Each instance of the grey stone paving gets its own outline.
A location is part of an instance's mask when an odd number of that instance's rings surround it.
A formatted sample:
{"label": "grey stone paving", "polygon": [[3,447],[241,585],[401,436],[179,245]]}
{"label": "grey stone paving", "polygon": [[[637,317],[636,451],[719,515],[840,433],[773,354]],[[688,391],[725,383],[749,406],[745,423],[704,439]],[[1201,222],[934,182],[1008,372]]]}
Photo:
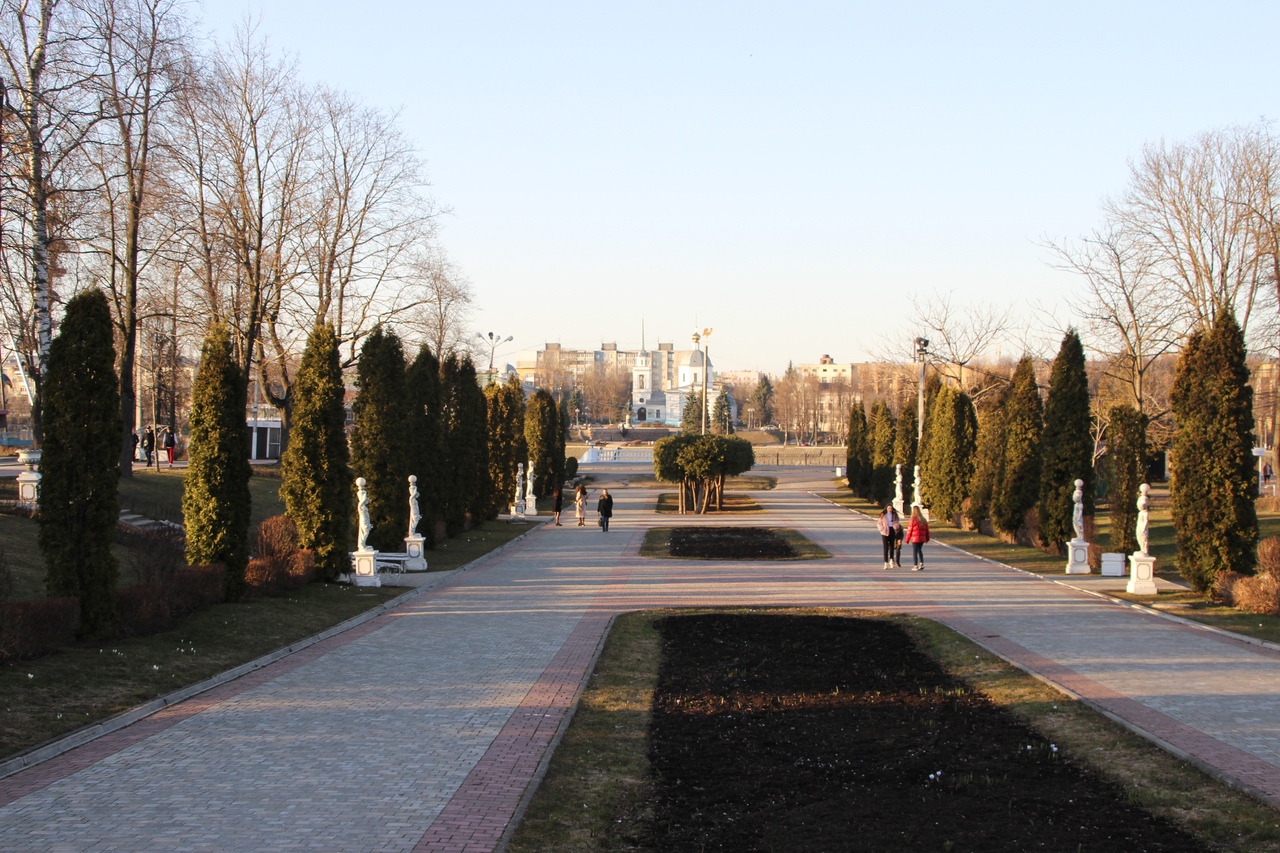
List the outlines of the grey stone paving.
{"label": "grey stone paving", "polygon": [[[704,604],[861,606],[918,612],[950,622],[984,643],[1080,693],[1112,704],[1163,738],[1194,730],[1188,741],[1204,758],[1275,798],[1280,790],[1280,652],[1218,637],[930,544],[925,573],[881,572],[879,538],[870,522],[797,490],[758,495],[771,514],[730,523],[797,526],[837,555],[833,560],[798,563],[729,564],[638,559],[638,526],[691,523],[685,519],[653,516],[638,492],[622,489],[614,532],[568,527],[542,529],[523,543],[388,614],[372,630],[29,793],[5,795],[24,775],[0,781],[0,848],[21,850],[413,850],[443,811],[494,818],[499,831],[514,811],[511,803],[464,782],[485,756],[499,768],[508,764],[489,750],[582,621],[593,601],[612,610]],[[493,849],[483,832],[480,839],[431,849]],[[600,600],[606,581],[621,568],[621,582]]]}

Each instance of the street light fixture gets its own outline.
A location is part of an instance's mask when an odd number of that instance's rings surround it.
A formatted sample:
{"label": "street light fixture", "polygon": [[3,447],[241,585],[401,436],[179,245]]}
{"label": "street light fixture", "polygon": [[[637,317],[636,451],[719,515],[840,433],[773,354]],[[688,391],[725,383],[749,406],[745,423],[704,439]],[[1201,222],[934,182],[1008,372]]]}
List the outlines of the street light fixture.
{"label": "street light fixture", "polygon": [[919,364],[918,387],[918,413],[917,436],[917,446],[922,439],[924,415],[924,389],[925,381],[924,372],[926,360],[930,353],[928,352],[929,340],[923,337],[917,337],[915,341],[916,353],[916,359]]}
{"label": "street light fixture", "polygon": [[487,333],[487,335],[477,332],[475,336],[483,342],[487,340],[490,347],[490,356],[488,370],[488,384],[493,384],[495,371],[494,368],[494,360],[496,347],[502,344],[513,340],[513,336],[508,336],[504,339],[492,332]]}

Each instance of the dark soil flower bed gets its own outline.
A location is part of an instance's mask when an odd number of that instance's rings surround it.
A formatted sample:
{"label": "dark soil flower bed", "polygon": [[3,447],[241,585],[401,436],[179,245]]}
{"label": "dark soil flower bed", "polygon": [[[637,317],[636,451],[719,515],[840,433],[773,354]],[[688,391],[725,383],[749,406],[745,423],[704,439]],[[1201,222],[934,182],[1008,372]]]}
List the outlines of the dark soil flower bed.
{"label": "dark soil flower bed", "polygon": [[676,557],[719,559],[789,559],[798,556],[793,548],[773,530],[753,527],[722,527],[709,526],[678,528],[672,529],[670,541],[670,555]]}
{"label": "dark soil flower bed", "polygon": [[1107,851],[1189,851],[1206,849],[1189,834],[1127,802],[1123,789],[1083,768],[1023,724],[949,676],[896,625],[875,620],[814,616],[712,614],[668,617],[661,622],[663,652],[650,735],[650,758],[656,781],[651,849],[670,851],[1002,850]]}

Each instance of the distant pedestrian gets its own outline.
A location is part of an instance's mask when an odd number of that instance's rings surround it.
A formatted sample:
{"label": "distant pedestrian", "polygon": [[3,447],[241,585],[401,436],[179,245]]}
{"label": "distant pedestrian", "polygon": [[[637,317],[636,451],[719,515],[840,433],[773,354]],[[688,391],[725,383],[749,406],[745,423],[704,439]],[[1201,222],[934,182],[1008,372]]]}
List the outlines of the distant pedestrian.
{"label": "distant pedestrian", "polygon": [[1264,463],[1263,472],[1263,479],[1264,485],[1269,484],[1273,474],[1273,470],[1270,461]]}
{"label": "distant pedestrian", "polygon": [[901,554],[905,531],[901,522],[901,518],[895,507],[890,510],[894,526],[893,552],[892,557],[894,567],[902,569]]}
{"label": "distant pedestrian", "polygon": [[156,445],[156,437],[152,426],[148,425],[143,436],[141,443],[145,458],[146,466],[148,469],[152,466],[153,455]]}
{"label": "distant pedestrian", "polygon": [[132,442],[132,455],[135,462],[139,459],[139,454],[140,436],[136,431],[131,434]]}
{"label": "distant pedestrian", "polygon": [[608,533],[610,519],[613,513],[613,499],[609,494],[607,489],[603,489],[597,505],[597,512],[599,513],[600,525],[605,533]]}
{"label": "distant pedestrian", "polygon": [[906,531],[905,541],[913,545],[913,571],[920,571],[924,570],[923,545],[930,540],[929,526],[922,513],[919,504],[913,504],[911,515]]}
{"label": "distant pedestrian", "polygon": [[163,446],[166,452],[169,466],[173,468],[176,446],[176,437],[174,433],[170,428],[166,427],[163,440]]}
{"label": "distant pedestrian", "polygon": [[887,570],[894,567],[894,546],[897,540],[899,525],[893,508],[891,504],[884,508],[877,519],[877,528],[882,538],[883,562],[882,569]]}
{"label": "distant pedestrian", "polygon": [[576,487],[574,501],[577,526],[585,526],[585,520],[587,493],[586,485],[580,484]]}
{"label": "distant pedestrian", "polygon": [[563,488],[561,487],[556,489],[554,496],[553,506],[554,520],[554,526],[562,526],[560,520],[560,516],[563,509]]}

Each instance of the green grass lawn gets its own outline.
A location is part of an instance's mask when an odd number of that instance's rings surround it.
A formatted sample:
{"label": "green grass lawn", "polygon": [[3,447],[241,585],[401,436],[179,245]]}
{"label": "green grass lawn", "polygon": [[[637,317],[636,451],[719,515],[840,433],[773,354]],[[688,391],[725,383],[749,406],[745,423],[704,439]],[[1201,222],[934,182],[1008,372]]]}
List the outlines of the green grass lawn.
{"label": "green grass lawn", "polygon": [[[145,517],[182,523],[182,483],[187,469],[135,470],[132,478],[122,478],[119,482],[119,502],[122,510],[130,510]],[[265,518],[283,514],[284,506],[279,496],[280,477],[256,472],[250,480],[251,505],[251,526],[254,531]]]}
{"label": "green grass lawn", "polygon": [[[44,597],[45,565],[37,543],[37,522],[22,515],[0,514],[0,547],[11,570],[14,582],[13,599]],[[181,522],[182,485],[185,469],[135,471],[132,479],[121,479],[119,485],[120,507],[152,519]],[[250,479],[251,504],[251,542],[258,526],[266,518],[283,514],[284,506],[279,496],[280,478],[258,474]],[[135,582],[129,570],[128,548],[117,544],[114,549],[122,569],[120,581],[123,586]]]}

